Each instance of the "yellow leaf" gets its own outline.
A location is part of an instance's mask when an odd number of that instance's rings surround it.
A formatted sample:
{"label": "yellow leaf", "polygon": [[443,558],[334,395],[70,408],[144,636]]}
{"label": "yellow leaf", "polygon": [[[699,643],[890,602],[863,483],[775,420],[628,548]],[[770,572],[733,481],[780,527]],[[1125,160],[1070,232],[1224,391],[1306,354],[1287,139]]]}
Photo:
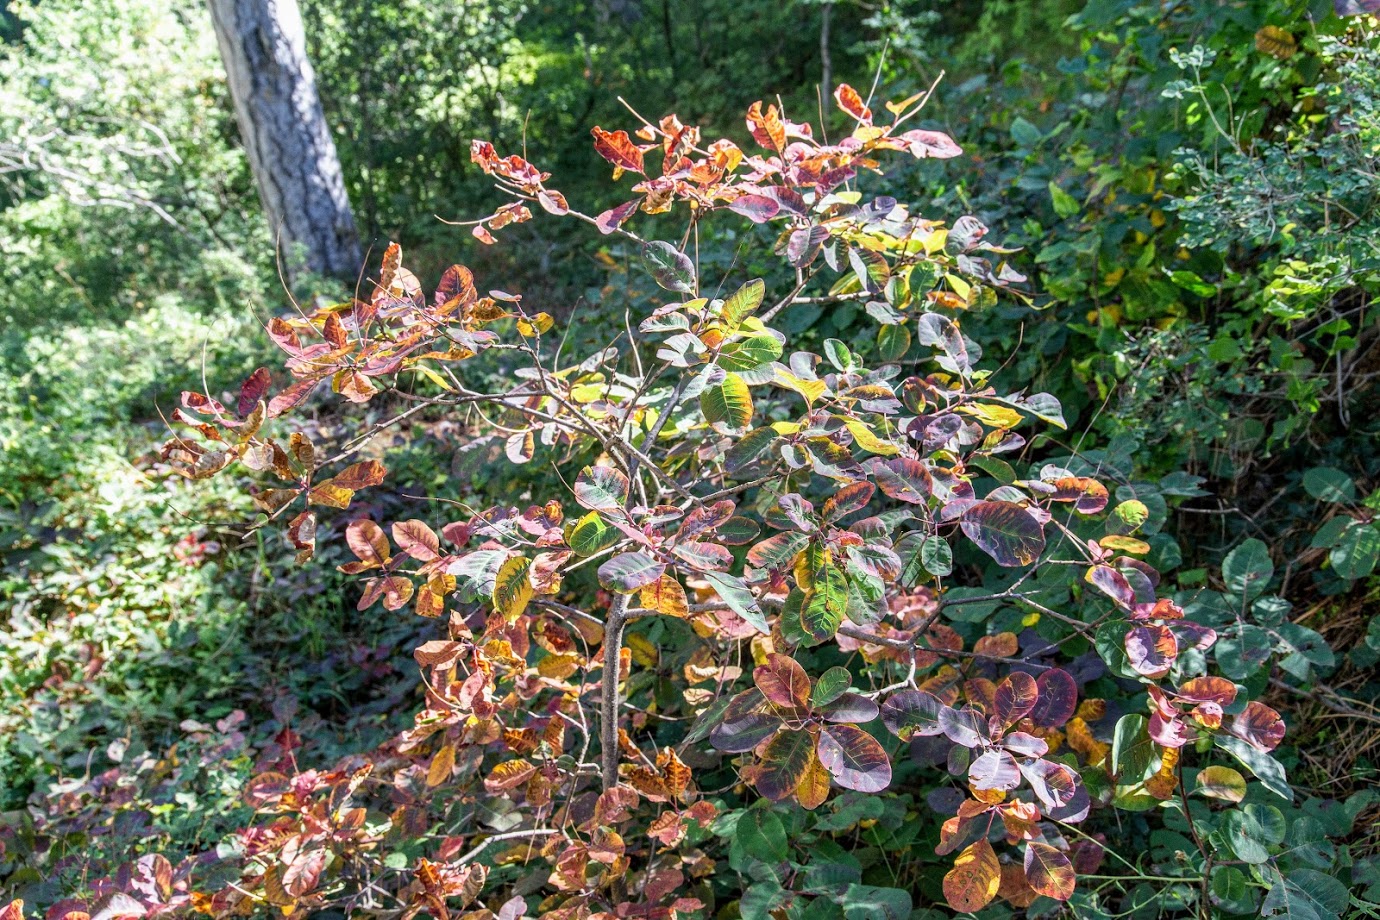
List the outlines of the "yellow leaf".
{"label": "yellow leaf", "polygon": [[989,427],[1004,429],[1014,428],[1022,422],[1022,414],[1012,408],[998,405],[978,403],[961,406],[958,411],[971,415]]}
{"label": "yellow leaf", "polygon": [[1141,554],[1148,553],[1150,549],[1149,543],[1129,536],[1109,535],[1102,538],[1097,542],[1104,548],[1135,554]]}
{"label": "yellow leaf", "polygon": [[659,657],[659,652],[656,646],[640,633],[633,633],[626,636],[624,641],[631,654],[633,661],[642,667],[650,668],[655,667]]}
{"label": "yellow leaf", "polygon": [[577,671],[581,662],[580,656],[573,654],[563,654],[561,655],[549,655],[543,658],[537,665],[537,671],[542,677],[554,680],[563,680],[569,677]]}
{"label": "yellow leaf", "polygon": [[877,436],[866,424],[859,420],[850,418],[842,420],[858,445],[869,452],[882,456],[892,456],[899,453],[899,447],[893,443]]}
{"label": "yellow leaf", "polygon": [[455,759],[455,746],[448,743],[442,746],[432,758],[427,776],[427,785],[434,788],[449,779],[453,770]]}
{"label": "yellow leaf", "polygon": [[826,386],[823,381],[805,381],[782,367],[778,366],[775,381],[778,385],[801,395],[808,403],[812,404],[825,392]]}
{"label": "yellow leaf", "polygon": [[641,605],[645,608],[665,615],[681,618],[688,616],[688,602],[684,589],[673,575],[663,574],[658,581],[641,589],[639,597]]}
{"label": "yellow leaf", "polygon": [[496,576],[492,599],[495,609],[510,623],[515,622],[525,611],[535,592],[528,575],[530,567],[530,560],[523,556],[513,556],[503,563]]}

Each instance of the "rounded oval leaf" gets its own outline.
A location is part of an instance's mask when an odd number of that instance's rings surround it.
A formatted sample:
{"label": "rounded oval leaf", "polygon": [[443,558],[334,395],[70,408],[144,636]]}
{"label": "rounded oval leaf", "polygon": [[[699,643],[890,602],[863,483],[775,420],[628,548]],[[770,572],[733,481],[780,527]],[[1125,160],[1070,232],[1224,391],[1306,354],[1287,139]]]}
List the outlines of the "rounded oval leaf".
{"label": "rounded oval leaf", "polygon": [[950,907],[957,911],[970,913],[980,910],[990,902],[996,894],[1000,884],[1000,864],[990,843],[984,837],[966,848],[956,857],[954,867],[943,877],[943,892]]}
{"label": "rounded oval leaf", "polygon": [[891,781],[892,767],[885,751],[871,735],[850,724],[827,725],[819,735],[818,755],[824,766],[841,786],[855,791],[873,793],[885,790]]}
{"label": "rounded oval leaf", "polygon": [[881,707],[881,717],[886,728],[903,740],[909,740],[915,736],[930,736],[940,734],[944,731],[940,715],[946,707],[934,694],[918,690],[905,690],[892,695]]}
{"label": "rounded oval leaf", "polygon": [[1032,564],[1044,549],[1045,541],[1042,525],[1019,505],[1004,501],[981,501],[972,506],[964,513],[961,523],[962,530],[976,545],[1003,567],[1017,567]]}
{"label": "rounded oval leaf", "polygon": [[1067,901],[1074,892],[1076,881],[1072,864],[1066,855],[1052,846],[1031,841],[1027,846],[1025,858],[1026,877],[1029,885],[1042,895],[1056,900]]}

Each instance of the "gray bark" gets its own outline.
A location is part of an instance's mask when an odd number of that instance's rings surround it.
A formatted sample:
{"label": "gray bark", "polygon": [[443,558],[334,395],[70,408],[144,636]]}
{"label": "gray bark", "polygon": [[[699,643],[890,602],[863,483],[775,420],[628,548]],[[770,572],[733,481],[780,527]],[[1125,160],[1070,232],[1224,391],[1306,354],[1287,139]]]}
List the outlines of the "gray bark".
{"label": "gray bark", "polygon": [[325,121],[312,68],[306,54],[305,38],[297,0],[208,0],[241,134],[270,227],[283,250],[290,280],[306,271],[352,279],[360,268],[360,252],[357,234],[335,146]]}

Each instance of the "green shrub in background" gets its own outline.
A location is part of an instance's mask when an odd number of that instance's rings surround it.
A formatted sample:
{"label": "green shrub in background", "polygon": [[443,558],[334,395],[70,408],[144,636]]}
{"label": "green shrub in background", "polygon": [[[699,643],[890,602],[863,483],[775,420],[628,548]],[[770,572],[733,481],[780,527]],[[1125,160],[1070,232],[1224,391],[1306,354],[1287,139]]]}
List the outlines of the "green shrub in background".
{"label": "green shrub in background", "polygon": [[147,0],[62,1],[9,4],[9,12],[23,24],[19,42],[0,46],[0,243],[0,322],[21,327],[122,319],[168,294],[179,294],[204,309],[241,309],[245,300],[263,302],[272,252],[224,90],[224,76],[203,5],[185,0],[170,3]]}

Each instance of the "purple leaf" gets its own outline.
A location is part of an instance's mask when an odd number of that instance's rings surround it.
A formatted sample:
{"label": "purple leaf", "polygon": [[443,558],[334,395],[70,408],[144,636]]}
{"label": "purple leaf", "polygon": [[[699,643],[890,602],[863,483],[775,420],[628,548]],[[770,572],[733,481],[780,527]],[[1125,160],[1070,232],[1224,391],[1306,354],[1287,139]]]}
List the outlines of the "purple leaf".
{"label": "purple leaf", "polygon": [[890,782],[892,770],[886,752],[872,736],[851,724],[826,725],[819,735],[818,755],[822,763],[841,786],[855,791],[873,793],[886,789]]}
{"label": "purple leaf", "polygon": [[1010,754],[1001,750],[989,750],[979,756],[969,767],[968,776],[974,787],[983,790],[994,790],[1009,791],[1019,785],[1021,778],[1021,773],[1015,758]]}
{"label": "purple leaf", "polygon": [[961,524],[962,530],[977,546],[989,555],[1001,566],[1010,567],[1024,566],[1033,563],[1044,549],[1045,541],[1042,525],[1020,506],[1009,502],[980,501],[965,510]]}
{"label": "purple leaf", "polygon": [[877,704],[872,700],[855,693],[844,693],[831,703],[819,708],[818,712],[828,721],[836,723],[867,723],[878,717],[879,711]]}
{"label": "purple leaf", "polygon": [[1076,710],[1077,700],[1077,685],[1073,677],[1063,670],[1055,668],[1044,672],[1036,679],[1038,700],[1029,714],[1031,721],[1039,728],[1059,728],[1071,718]]}
{"label": "purple leaf", "polygon": [[949,709],[935,695],[919,690],[905,690],[892,695],[881,707],[881,717],[886,728],[903,740],[909,740],[913,737],[938,735],[945,731],[941,717],[944,710]]}

